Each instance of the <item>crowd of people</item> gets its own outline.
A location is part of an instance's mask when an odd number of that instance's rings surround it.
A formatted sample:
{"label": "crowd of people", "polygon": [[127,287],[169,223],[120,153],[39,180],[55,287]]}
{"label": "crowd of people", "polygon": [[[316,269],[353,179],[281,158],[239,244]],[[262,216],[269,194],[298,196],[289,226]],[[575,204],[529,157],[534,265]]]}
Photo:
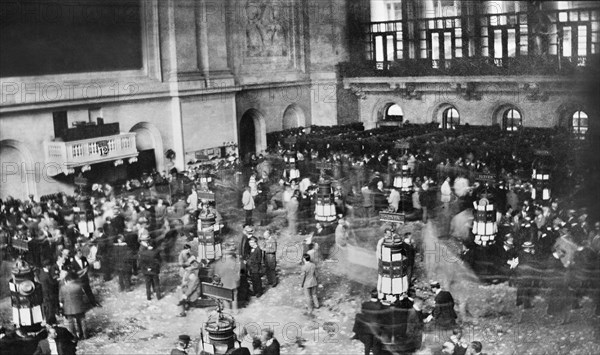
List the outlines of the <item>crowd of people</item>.
{"label": "crowd of people", "polygon": [[[343,259],[348,237],[346,218],[365,225],[375,225],[378,212],[403,212],[407,221],[428,221],[469,209],[485,190],[493,199],[500,215],[496,243],[484,246],[475,243],[470,233],[454,229],[448,217],[445,234],[460,238],[464,245],[463,258],[484,281],[499,282],[509,279],[517,288],[518,306],[530,308],[533,297],[544,288],[550,288],[548,313],[556,313],[561,309],[557,304],[569,300],[566,304],[578,309],[580,297],[587,295],[600,302],[597,286],[600,223],[589,217],[587,210],[555,199],[547,206],[539,205],[530,195],[535,186],[517,172],[528,168],[517,153],[499,160],[492,154],[477,156],[470,154],[436,160],[428,145],[407,149],[383,149],[359,155],[343,149],[285,149],[280,142],[271,146],[271,150],[238,162],[235,158],[208,171],[201,169],[155,174],[116,189],[109,184],[95,185],[86,193],[70,196],[60,193],[37,200],[32,196],[23,202],[9,198],[0,202],[0,242],[4,259],[16,251],[38,270],[36,274],[44,292],[44,315],[48,324],[56,324],[58,315],[64,315],[74,340],[88,338],[85,315],[91,307],[102,307],[90,286],[90,274],[109,282],[116,275],[120,292],[132,291],[132,277],[136,275],[145,282],[147,301],[164,297],[160,281],[161,263],[177,261],[181,269],[180,317],[203,295],[199,286],[202,281],[214,282],[233,290],[234,299],[227,305],[234,312],[252,296],[259,298],[265,291],[278,285],[277,264],[277,231],[291,236],[308,235],[303,252],[300,285],[305,293],[307,315],[322,304],[317,294],[319,262],[333,255]],[[197,255],[199,216],[209,214],[216,217],[216,225],[223,226],[225,222],[213,203],[198,198],[197,185],[206,172],[216,177],[219,169],[234,169],[237,173],[227,176],[240,191],[237,200],[245,222],[240,237],[223,245],[221,258],[212,262]],[[422,301],[412,293],[403,294],[391,307],[401,309],[412,330],[402,329],[403,334],[421,332],[425,324],[431,322],[452,329],[457,325],[452,296],[433,283],[436,307],[430,315],[422,312]],[[341,217],[336,225],[313,224],[319,179],[329,178],[333,183],[336,214]],[[262,236],[254,236],[254,225],[268,226],[273,211],[284,209],[288,225],[284,231],[266,230]],[[382,349],[381,333],[358,328],[357,334],[372,337],[363,341],[369,350]],[[498,181],[492,187],[473,183],[475,173],[494,173]],[[282,158],[294,155],[300,178],[289,179],[289,168]],[[456,340],[444,345],[445,353],[459,354],[464,345],[455,333]],[[411,186],[394,186],[394,179],[401,173],[411,175]],[[362,314],[376,306],[379,295],[363,306]],[[482,344],[474,342],[468,346],[474,354],[481,353]],[[272,336],[256,346],[257,352],[273,343]],[[187,238],[182,251],[174,248],[180,236]],[[319,168],[316,162],[329,162],[330,168]]]}

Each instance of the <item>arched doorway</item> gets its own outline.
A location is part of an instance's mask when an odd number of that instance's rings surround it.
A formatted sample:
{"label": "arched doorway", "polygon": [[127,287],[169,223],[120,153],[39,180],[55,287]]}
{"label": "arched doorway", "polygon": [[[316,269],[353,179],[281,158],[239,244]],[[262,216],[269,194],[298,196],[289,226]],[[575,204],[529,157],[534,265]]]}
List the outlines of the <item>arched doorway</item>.
{"label": "arched doorway", "polygon": [[250,109],[242,115],[239,125],[239,147],[240,159],[244,159],[253,153],[258,153],[266,149],[266,127],[264,117],[260,111],[254,109]]}
{"label": "arched doorway", "polygon": [[147,122],[140,122],[131,127],[130,132],[136,132],[136,147],[139,153],[137,162],[130,165],[128,171],[129,176],[152,171],[155,167],[158,172],[160,172],[165,169],[164,164],[164,156],[162,138],[158,129],[155,125]]}
{"label": "arched doorway", "polygon": [[383,118],[383,120],[388,121],[396,121],[400,122],[403,121],[403,111],[401,107],[399,105],[395,104],[390,104],[386,109]]}
{"label": "arched doorway", "polygon": [[513,108],[508,108],[503,114],[502,126],[503,130],[512,132],[520,130],[522,127],[522,118],[521,114],[517,109]]}
{"label": "arched doorway", "polygon": [[456,128],[460,123],[460,116],[457,110],[453,107],[448,107],[450,108],[445,109],[443,113],[442,128],[445,129],[456,129]]}
{"label": "arched doorway", "polygon": [[297,104],[293,104],[288,106],[284,112],[283,117],[283,130],[287,129],[301,127],[305,127],[305,116],[303,111]]}
{"label": "arched doorway", "polygon": [[[0,174],[1,178],[0,185],[0,198],[4,199],[9,196],[18,199],[24,200],[31,194],[37,197],[37,190],[35,184],[35,179],[47,173],[38,167],[36,171],[33,161],[32,155],[23,143],[12,139],[0,141]],[[32,172],[38,176],[32,176],[27,172]]]}
{"label": "arched doorway", "polygon": [[589,119],[588,114],[581,110],[577,110],[577,111],[573,113],[569,121],[570,125],[570,129],[572,133],[576,138],[581,139],[585,139],[585,137],[589,127]]}

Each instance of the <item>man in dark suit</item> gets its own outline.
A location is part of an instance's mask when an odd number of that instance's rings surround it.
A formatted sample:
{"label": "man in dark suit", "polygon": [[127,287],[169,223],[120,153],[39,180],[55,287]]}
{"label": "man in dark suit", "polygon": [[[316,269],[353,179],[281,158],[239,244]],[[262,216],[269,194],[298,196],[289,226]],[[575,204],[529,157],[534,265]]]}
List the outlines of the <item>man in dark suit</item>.
{"label": "man in dark suit", "polygon": [[376,289],[370,292],[370,300],[361,304],[361,312],[356,315],[353,331],[355,334],[354,338],[360,340],[364,345],[364,351],[365,355],[369,355],[372,349],[374,355],[381,353],[381,344],[380,335],[383,318],[385,311],[384,307],[378,299],[378,293]]}
{"label": "man in dark suit", "polygon": [[112,250],[114,241],[113,237],[105,233],[104,227],[100,227],[96,229],[97,235],[97,241],[98,245],[97,254],[97,259],[101,261],[101,266],[103,277],[105,282],[112,280],[113,263],[112,256],[113,251]]}
{"label": "man in dark suit", "polygon": [[275,339],[273,335],[274,335],[273,330],[269,328],[262,329],[261,338],[262,344],[264,344],[263,355],[280,355],[280,345],[277,339]]}
{"label": "man in dark suit", "polygon": [[47,323],[51,324],[56,323],[56,315],[58,312],[58,294],[59,292],[58,275],[53,273],[52,266],[53,262],[48,259],[43,261],[43,267],[38,276],[39,281],[42,286],[43,302],[43,311]]}
{"label": "man in dark suit", "polygon": [[127,291],[131,291],[131,276],[132,272],[131,259],[131,253],[129,247],[125,242],[125,237],[121,234],[117,235],[117,240],[112,249],[113,253],[114,268],[117,273],[118,277],[119,289],[120,292]]}
{"label": "man in dark suit", "polygon": [[257,238],[251,237],[248,242],[251,249],[247,262],[247,268],[252,284],[254,295],[259,298],[263,293],[262,280],[262,267],[263,253],[257,243]]}
{"label": "man in dark suit", "polygon": [[67,331],[63,332],[68,336],[59,337],[58,334],[57,329],[51,326],[48,326],[47,329],[48,334],[46,339],[41,340],[38,344],[37,348],[33,354],[36,355],[51,355],[55,354],[62,355],[75,355],[76,351],[76,345],[73,340],[73,336]]}
{"label": "man in dark suit", "polygon": [[83,251],[81,247],[76,247],[75,251],[75,255],[69,260],[68,265],[69,271],[76,273],[89,301],[92,306],[100,306],[100,303],[96,301],[96,300],[90,285],[90,281],[88,273],[89,271],[90,265],[85,256],[83,256]]}
{"label": "man in dark suit", "polygon": [[435,321],[435,325],[440,329],[451,329],[456,327],[456,320],[457,316],[454,310],[454,301],[450,292],[442,290],[439,282],[435,281],[430,284],[431,289],[436,294],[435,299],[435,306],[433,312],[426,320],[426,322],[433,320]]}
{"label": "man in dark suit", "polygon": [[139,268],[145,277],[147,300],[151,300],[151,289],[153,289],[156,294],[157,299],[161,300],[161,293],[159,281],[159,276],[161,263],[158,249],[154,248],[154,242],[149,240],[148,241],[144,240],[140,249],[139,256]]}
{"label": "man in dark suit", "polygon": [[85,314],[90,308],[85,296],[85,291],[75,273],[69,273],[65,278],[63,283],[60,288],[59,293],[59,301],[68,322],[68,326],[71,333],[81,339],[87,338],[87,332]]}
{"label": "man in dark suit", "polygon": [[189,344],[191,340],[190,336],[188,335],[180,335],[178,339],[178,343],[177,348],[171,350],[171,355],[186,355],[188,354],[187,349],[189,348]]}
{"label": "man in dark suit", "polygon": [[249,256],[251,249],[249,245],[249,238],[253,236],[254,230],[254,228],[250,225],[245,225],[243,228],[243,233],[239,246],[238,250],[238,254],[241,259],[245,261]]}

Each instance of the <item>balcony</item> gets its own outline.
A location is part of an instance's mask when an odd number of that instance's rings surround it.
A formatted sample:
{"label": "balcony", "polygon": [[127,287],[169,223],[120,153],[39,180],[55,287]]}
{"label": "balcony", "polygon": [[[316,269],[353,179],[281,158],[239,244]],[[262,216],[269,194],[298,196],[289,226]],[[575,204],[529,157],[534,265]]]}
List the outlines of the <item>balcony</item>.
{"label": "balcony", "polygon": [[63,141],[44,141],[46,163],[48,168],[46,172],[56,175],[62,172],[66,175],[74,173],[76,168],[81,168],[82,172],[89,170],[92,164],[114,161],[115,166],[122,164],[126,158],[130,164],[137,161],[138,152],[136,148],[136,133],[121,133],[119,134],[65,142]]}
{"label": "balcony", "polygon": [[417,76],[440,75],[553,75],[558,74],[571,75],[577,72],[585,72],[590,68],[597,70],[600,47],[600,7],[563,10],[549,10],[447,17],[413,19],[393,21],[363,23],[364,43],[363,62],[341,64],[341,71],[344,76]]}

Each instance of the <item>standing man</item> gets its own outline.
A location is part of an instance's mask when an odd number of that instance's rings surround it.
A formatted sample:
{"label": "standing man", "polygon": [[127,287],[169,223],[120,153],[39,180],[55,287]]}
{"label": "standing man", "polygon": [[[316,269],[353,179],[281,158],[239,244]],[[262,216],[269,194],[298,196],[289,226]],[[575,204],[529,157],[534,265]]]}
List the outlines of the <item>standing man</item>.
{"label": "standing man", "polygon": [[316,292],[318,284],[316,270],[316,266],[313,262],[312,264],[310,256],[311,255],[305,254],[303,256],[304,264],[301,269],[301,276],[302,280],[301,283],[301,287],[303,288],[307,303],[308,311],[309,314],[312,314],[314,308],[320,308],[319,303]]}
{"label": "standing man", "polygon": [[334,260],[336,260],[340,263],[346,262],[347,246],[348,242],[348,238],[347,223],[343,217],[338,220],[338,224],[335,230],[335,252],[329,254],[334,256]]}
{"label": "standing man", "polygon": [[384,313],[384,307],[378,299],[378,292],[376,289],[371,291],[370,300],[362,303],[360,312],[356,316],[353,331],[355,333],[354,338],[360,340],[364,345],[364,354],[369,355],[372,349],[374,355],[380,354],[382,345],[380,340],[381,324],[383,319],[381,318]]}
{"label": "standing man", "polygon": [[81,283],[83,289],[92,307],[93,306],[100,306],[99,302],[97,302],[94,295],[90,285],[89,272],[90,265],[85,256],[83,256],[83,250],[81,245],[76,247],[75,255],[69,260],[68,265],[71,271],[77,274],[77,277]]}
{"label": "standing man", "polygon": [[250,186],[246,186],[242,196],[242,203],[246,218],[245,219],[245,223],[248,225],[252,225],[252,214],[255,207],[255,202],[250,190]]}
{"label": "standing man", "polygon": [[249,244],[249,238],[253,237],[254,229],[251,225],[246,225],[243,229],[243,235],[242,235],[238,250],[238,253],[241,259],[245,261],[247,260],[250,254],[251,250],[251,248]]}
{"label": "standing man", "polygon": [[277,246],[277,242],[275,238],[270,231],[271,230],[266,230],[263,235],[265,240],[263,250],[265,254],[264,258],[266,269],[267,282],[271,287],[276,287],[278,283],[277,279],[276,270],[277,263],[276,258]]}
{"label": "standing man", "polygon": [[143,241],[139,254],[139,267],[145,277],[147,299],[149,302],[152,298],[152,294],[151,289],[153,289],[156,294],[157,300],[161,300],[161,293],[159,281],[160,266],[161,266],[159,251],[154,248],[154,241]]}
{"label": "standing man", "polygon": [[262,283],[262,265],[263,253],[259,246],[258,247],[257,238],[253,236],[254,237],[249,238],[249,244],[251,251],[247,261],[247,268],[249,273],[252,284],[254,294],[257,298],[261,297],[263,292]]}
{"label": "standing man", "polygon": [[87,337],[85,314],[89,309],[89,305],[85,301],[85,291],[81,284],[76,279],[76,275],[72,273],[68,273],[64,280],[64,283],[61,287],[59,293],[59,301],[64,314],[68,321],[68,325],[69,331],[80,339],[86,339]]}
{"label": "standing man", "polygon": [[454,301],[450,292],[442,290],[439,282],[435,281],[430,283],[431,290],[435,293],[435,306],[431,315],[426,318],[425,322],[435,321],[435,325],[441,329],[447,330],[456,327],[456,320],[457,316],[454,310]]}
{"label": "standing man", "polygon": [[127,291],[131,291],[131,282],[132,270],[130,250],[128,246],[125,242],[125,237],[121,234],[119,234],[115,243],[112,248],[113,252],[114,268],[118,276],[119,292]]}
{"label": "standing man", "polygon": [[98,246],[97,256],[97,260],[101,261],[101,266],[103,277],[105,282],[110,281],[112,278],[113,260],[111,260],[113,251],[112,252],[113,243],[114,239],[110,236],[104,233],[104,227],[100,227],[96,229]]}
{"label": "standing man", "polygon": [[43,267],[38,276],[39,281],[42,287],[43,303],[43,310],[46,321],[48,324],[52,324],[56,323],[56,315],[58,312],[58,303],[59,286],[58,282],[59,274],[56,269],[52,268],[53,263],[46,258],[43,262]]}

